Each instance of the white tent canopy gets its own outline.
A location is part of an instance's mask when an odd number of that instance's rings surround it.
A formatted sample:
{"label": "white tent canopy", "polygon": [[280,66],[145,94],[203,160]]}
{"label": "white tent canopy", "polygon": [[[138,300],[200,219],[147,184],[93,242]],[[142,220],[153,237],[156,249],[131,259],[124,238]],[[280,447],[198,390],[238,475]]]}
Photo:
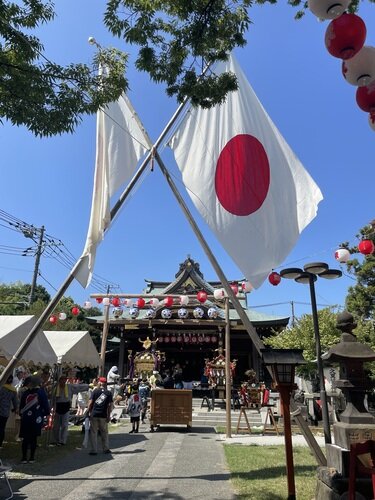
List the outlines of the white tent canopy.
{"label": "white tent canopy", "polygon": [[[23,342],[33,327],[37,320],[36,316],[30,315],[9,316],[5,315],[0,317],[0,355],[8,361],[11,359]],[[39,331],[20,359],[20,363],[31,363],[35,365],[42,365],[49,364],[51,365],[55,362],[56,356],[50,344],[43,333]]]}
{"label": "white tent canopy", "polygon": [[100,363],[100,357],[88,331],[44,331],[43,333],[49,343],[55,354],[55,363],[64,365],[84,367],[97,367]]}
{"label": "white tent canopy", "polygon": [[[100,363],[100,357],[88,331],[39,331],[32,341],[19,361],[20,364],[32,364],[38,366],[48,365],[52,366],[58,364],[71,366],[88,367],[97,367]],[[3,360],[3,364],[8,362],[13,356],[24,341],[38,319],[31,315],[7,316],[0,316],[0,356]]]}

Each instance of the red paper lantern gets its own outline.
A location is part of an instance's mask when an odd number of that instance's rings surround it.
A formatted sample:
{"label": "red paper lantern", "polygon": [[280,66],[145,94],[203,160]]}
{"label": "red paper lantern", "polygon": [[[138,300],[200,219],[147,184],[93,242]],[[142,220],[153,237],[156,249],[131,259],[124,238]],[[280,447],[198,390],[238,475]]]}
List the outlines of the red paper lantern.
{"label": "red paper lantern", "polygon": [[202,304],[206,302],[207,298],[207,293],[204,291],[199,291],[197,295],[197,299],[201,304],[202,302]]}
{"label": "red paper lantern", "polygon": [[238,294],[239,289],[237,284],[233,283],[234,284],[230,284],[230,286],[235,296]]}
{"label": "red paper lantern", "polygon": [[173,301],[174,302],[172,297],[168,296],[166,297],[165,297],[164,301],[164,305],[167,307],[171,307],[173,305]]}
{"label": "red paper lantern", "polygon": [[332,56],[345,60],[351,58],[363,47],[366,37],[366,27],[364,21],[358,16],[354,14],[344,14],[334,20],[328,25],[325,36],[325,44],[328,51]]}
{"label": "red paper lantern", "polygon": [[371,112],[375,110],[375,81],[370,84],[371,85],[366,86],[358,87],[356,94],[356,100],[359,108],[366,112]]}
{"label": "red paper lantern", "polygon": [[56,324],[58,320],[57,316],[54,315],[49,318],[49,322],[52,324]]}
{"label": "red paper lantern", "polygon": [[120,304],[120,299],[117,297],[113,297],[111,301],[111,302],[114,307],[118,307]]}
{"label": "red paper lantern", "polygon": [[142,309],[145,305],[145,300],[142,298],[138,298],[136,303],[136,307],[139,307],[137,308]]}
{"label": "red paper lantern", "polygon": [[373,253],[374,253],[375,247],[375,245],[373,241],[371,240],[363,240],[359,243],[358,248],[360,252],[361,253],[365,255],[369,255]]}
{"label": "red paper lantern", "polygon": [[101,297],[97,297],[96,300],[97,303],[100,304],[103,302],[103,298]]}
{"label": "red paper lantern", "polygon": [[76,306],[72,308],[71,311],[74,316],[77,316],[78,315],[80,311],[78,307],[76,307]]}
{"label": "red paper lantern", "polygon": [[268,279],[270,283],[274,286],[276,286],[280,283],[281,279],[281,277],[278,272],[273,272],[269,275]]}

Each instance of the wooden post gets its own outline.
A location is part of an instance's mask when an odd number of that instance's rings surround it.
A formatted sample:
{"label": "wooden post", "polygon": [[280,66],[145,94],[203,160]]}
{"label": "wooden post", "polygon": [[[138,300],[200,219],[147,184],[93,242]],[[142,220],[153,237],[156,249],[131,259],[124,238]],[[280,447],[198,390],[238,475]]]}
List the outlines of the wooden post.
{"label": "wooden post", "polygon": [[105,362],[105,356],[107,340],[109,328],[109,310],[110,306],[109,304],[104,306],[105,309],[104,314],[104,319],[102,337],[101,347],[100,358],[100,364],[98,372],[98,376],[104,376]]}
{"label": "wooden post", "polygon": [[227,296],[225,299],[225,319],[226,323],[225,330],[225,380],[226,402],[226,437],[231,439],[231,390],[232,386],[231,382],[230,359],[230,332],[229,309],[229,299]]}
{"label": "wooden post", "polygon": [[286,463],[287,474],[288,494],[288,500],[295,500],[296,497],[295,492],[295,485],[294,470],[292,442],[291,423],[290,410],[290,387],[284,387],[280,384],[278,388],[280,395],[283,413],[284,427],[284,439],[285,443]]}

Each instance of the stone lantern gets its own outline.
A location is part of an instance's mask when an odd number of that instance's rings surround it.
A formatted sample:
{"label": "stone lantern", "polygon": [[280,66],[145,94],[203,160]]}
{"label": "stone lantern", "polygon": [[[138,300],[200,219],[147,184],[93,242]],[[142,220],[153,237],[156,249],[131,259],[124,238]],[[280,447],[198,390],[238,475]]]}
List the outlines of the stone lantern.
{"label": "stone lantern", "polygon": [[365,375],[363,364],[375,360],[375,352],[368,346],[359,342],[353,332],[357,326],[352,315],[346,311],[342,313],[338,314],[336,326],[342,333],[339,343],[333,346],[322,357],[323,361],[339,365],[339,379],[335,381],[334,386],[342,391],[346,400],[346,408],[340,415],[340,421],[333,424],[334,444],[326,444],[327,460],[327,466],[318,468],[318,477],[316,495],[320,500],[337,499],[348,490],[350,445],[354,443],[375,440],[375,418],[369,413],[364,404],[365,393],[374,386]]}

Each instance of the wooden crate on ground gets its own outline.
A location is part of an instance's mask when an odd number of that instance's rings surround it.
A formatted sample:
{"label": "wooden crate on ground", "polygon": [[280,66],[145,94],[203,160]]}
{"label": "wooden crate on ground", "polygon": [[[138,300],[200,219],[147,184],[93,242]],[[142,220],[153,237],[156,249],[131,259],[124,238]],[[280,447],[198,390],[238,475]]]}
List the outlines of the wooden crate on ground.
{"label": "wooden crate on ground", "polygon": [[192,425],[192,390],[180,389],[156,389],[151,392],[151,413],[150,418],[151,430],[153,431],[155,426],[163,424],[168,425],[185,425],[190,429]]}

